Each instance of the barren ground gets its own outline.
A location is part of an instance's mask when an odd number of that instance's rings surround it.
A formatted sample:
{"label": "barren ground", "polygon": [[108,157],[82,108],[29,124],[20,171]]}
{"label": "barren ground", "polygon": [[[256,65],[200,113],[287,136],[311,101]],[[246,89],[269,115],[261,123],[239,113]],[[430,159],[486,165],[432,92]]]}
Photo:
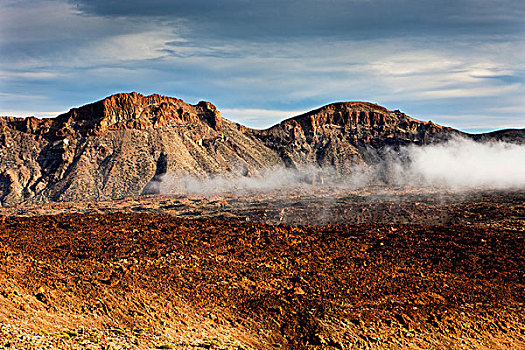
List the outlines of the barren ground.
{"label": "barren ground", "polygon": [[149,196],[104,203],[71,203],[0,208],[0,288],[0,347],[21,349],[32,348],[150,349],[157,348],[349,349],[353,348],[514,349],[525,348],[525,192],[481,192],[469,195],[406,193],[381,194],[373,191],[367,194],[266,195],[222,198]]}

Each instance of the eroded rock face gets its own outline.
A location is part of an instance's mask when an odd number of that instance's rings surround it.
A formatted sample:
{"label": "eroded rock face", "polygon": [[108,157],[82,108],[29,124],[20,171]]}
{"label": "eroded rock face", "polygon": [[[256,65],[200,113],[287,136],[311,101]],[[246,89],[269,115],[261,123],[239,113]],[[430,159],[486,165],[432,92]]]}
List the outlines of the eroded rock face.
{"label": "eroded rock face", "polygon": [[347,102],[345,103],[335,103],[284,121],[267,130],[254,132],[268,147],[276,150],[289,165],[296,166],[305,162],[313,162],[321,166],[331,166],[342,172],[348,172],[351,166],[357,163],[372,161],[377,155],[377,151],[387,146],[396,147],[409,144],[425,144],[436,141],[442,141],[463,133],[453,129],[437,125],[431,122],[422,122],[411,118],[399,111],[391,111],[385,108],[374,104],[361,102]]}
{"label": "eroded rock face", "polygon": [[[69,201],[82,200],[108,200],[158,191],[156,183],[166,173],[186,173],[198,176],[218,174],[249,176],[258,174],[258,170],[274,166],[299,167],[306,164],[323,167],[329,166],[341,173],[350,172],[354,164],[375,162],[386,147],[396,147],[408,144],[423,144],[446,140],[455,135],[467,135],[453,129],[413,119],[398,111],[392,111],[374,104],[359,102],[335,103],[287,120],[266,130],[254,130],[224,119],[213,104],[206,102],[190,105],[179,99],[158,95],[145,96],[137,93],[123,93],[73,110],[52,119],[0,117],[0,204],[4,205],[25,202]],[[523,140],[524,130],[472,136],[481,140],[506,139]]]}
{"label": "eroded rock face", "polygon": [[0,203],[5,204],[28,202],[113,199],[131,195],[140,195],[150,181],[166,172],[180,171],[198,175],[221,173],[234,173],[278,164],[280,160],[278,155],[253,136],[243,133],[238,125],[222,118],[219,111],[210,102],[201,102],[196,105],[190,105],[178,99],[158,95],[144,96],[136,93],[115,95],[98,102],[72,110],[53,119],[19,118],[0,118]]}

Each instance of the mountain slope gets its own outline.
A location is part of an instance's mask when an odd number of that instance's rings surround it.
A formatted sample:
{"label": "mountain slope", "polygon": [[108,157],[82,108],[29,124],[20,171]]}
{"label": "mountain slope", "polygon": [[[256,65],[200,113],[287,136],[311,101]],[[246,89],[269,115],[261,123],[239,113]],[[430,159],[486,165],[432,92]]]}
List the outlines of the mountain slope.
{"label": "mountain slope", "polygon": [[454,129],[437,125],[431,122],[423,122],[409,117],[399,111],[391,111],[376,104],[361,102],[347,102],[343,103],[334,103],[293,118],[288,119],[266,130],[252,132],[270,148],[278,152],[288,165],[293,166],[307,162],[315,163],[321,166],[333,166],[340,172],[348,172],[353,164],[371,161],[377,155],[375,151],[387,146],[395,147],[412,143],[417,144],[425,144],[436,141],[441,141],[462,133]]}
{"label": "mountain slope", "polygon": [[416,120],[398,111],[391,111],[375,104],[360,102],[334,103],[284,121],[266,130],[254,130],[223,118],[215,106],[208,102],[191,105],[179,99],[158,95],[145,96],[135,93],[125,93],[111,96],[105,99],[70,111],[52,119],[0,117],[0,203],[4,205],[26,202],[93,200],[108,200],[158,191],[158,181],[165,173],[186,174],[203,177],[216,174],[254,176],[259,170],[276,166],[299,167],[306,164],[332,167],[341,173],[351,172],[351,165],[375,162],[385,147],[397,147],[409,144],[425,144],[446,140],[458,134],[480,140],[500,140],[523,142],[524,130],[504,131],[481,135],[468,135],[454,129]]}
{"label": "mountain slope", "polygon": [[167,172],[178,171],[201,175],[228,172],[246,174],[250,168],[266,167],[280,162],[278,155],[263,145],[261,141],[242,132],[243,127],[224,119],[212,104],[205,102],[194,105],[189,105],[178,99],[156,95],[148,96],[133,93],[115,95],[98,102],[72,110],[54,119],[19,118],[0,118],[0,201],[5,204],[27,201],[34,202],[90,199],[95,200],[118,198],[156,190],[145,186],[153,179]]}

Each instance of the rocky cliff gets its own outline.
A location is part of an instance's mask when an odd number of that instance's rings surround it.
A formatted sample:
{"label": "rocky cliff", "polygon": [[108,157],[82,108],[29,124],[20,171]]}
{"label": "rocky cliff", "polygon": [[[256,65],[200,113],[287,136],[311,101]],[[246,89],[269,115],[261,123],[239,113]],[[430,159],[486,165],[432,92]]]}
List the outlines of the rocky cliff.
{"label": "rocky cliff", "polygon": [[244,132],[245,128],[222,118],[219,111],[210,103],[206,102],[190,105],[178,99],[156,95],[148,96],[133,93],[115,95],[98,102],[74,109],[53,119],[19,118],[0,118],[0,200],[4,205],[21,202],[66,201],[87,199],[96,200],[117,198],[155,191],[154,187],[146,185],[164,173],[176,171],[200,175],[224,173],[246,174],[252,169],[261,168],[280,163],[278,153],[269,149],[258,139]]}
{"label": "rocky cliff", "polygon": [[[105,200],[156,192],[156,181],[165,173],[186,173],[202,177],[217,174],[249,176],[262,169],[274,166],[297,167],[306,164],[333,167],[342,173],[349,172],[352,164],[374,162],[386,146],[395,147],[412,143],[421,144],[445,140],[462,132],[428,122],[422,122],[409,117],[399,111],[392,111],[374,104],[358,102],[332,104],[282,122],[266,130],[253,130],[223,118],[215,106],[206,101],[192,106],[179,99],[158,95],[145,96],[135,93],[114,95],[102,100],[70,111],[52,119],[0,117],[0,203],[4,205],[26,202],[93,200]],[[482,139],[522,140],[524,132],[520,130],[475,136]]]}
{"label": "rocky cliff", "polygon": [[250,132],[263,141],[269,148],[278,152],[285,163],[289,166],[295,166],[305,163],[314,163],[320,166],[329,166],[334,167],[340,172],[349,172],[351,166],[357,163],[371,162],[378,156],[378,152],[386,146],[395,147],[412,143],[417,144],[426,144],[437,141],[441,141],[462,133],[454,129],[437,125],[431,122],[424,122],[411,118],[399,111],[391,111],[376,104],[361,102],[347,102],[343,103],[334,103],[293,118],[288,119],[274,126],[267,130]]}

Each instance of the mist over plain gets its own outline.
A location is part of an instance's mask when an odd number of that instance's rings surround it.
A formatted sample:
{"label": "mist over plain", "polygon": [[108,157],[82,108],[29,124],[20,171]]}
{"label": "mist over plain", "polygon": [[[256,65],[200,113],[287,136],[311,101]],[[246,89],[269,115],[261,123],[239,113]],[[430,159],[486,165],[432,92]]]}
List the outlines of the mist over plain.
{"label": "mist over plain", "polygon": [[277,167],[264,169],[250,176],[236,175],[215,175],[202,178],[190,175],[164,174],[155,185],[160,194],[193,194],[202,195],[247,194],[255,192],[266,193],[279,190],[308,189],[314,190],[321,186],[352,190],[373,186],[386,187],[408,187],[433,190],[438,189],[453,191],[525,189],[525,145],[502,142],[477,142],[464,138],[455,138],[446,142],[421,146],[413,145],[402,147],[398,150],[388,149],[383,153],[379,162],[353,166],[348,174],[339,174],[334,168],[328,167],[322,168],[311,165],[294,168]]}

